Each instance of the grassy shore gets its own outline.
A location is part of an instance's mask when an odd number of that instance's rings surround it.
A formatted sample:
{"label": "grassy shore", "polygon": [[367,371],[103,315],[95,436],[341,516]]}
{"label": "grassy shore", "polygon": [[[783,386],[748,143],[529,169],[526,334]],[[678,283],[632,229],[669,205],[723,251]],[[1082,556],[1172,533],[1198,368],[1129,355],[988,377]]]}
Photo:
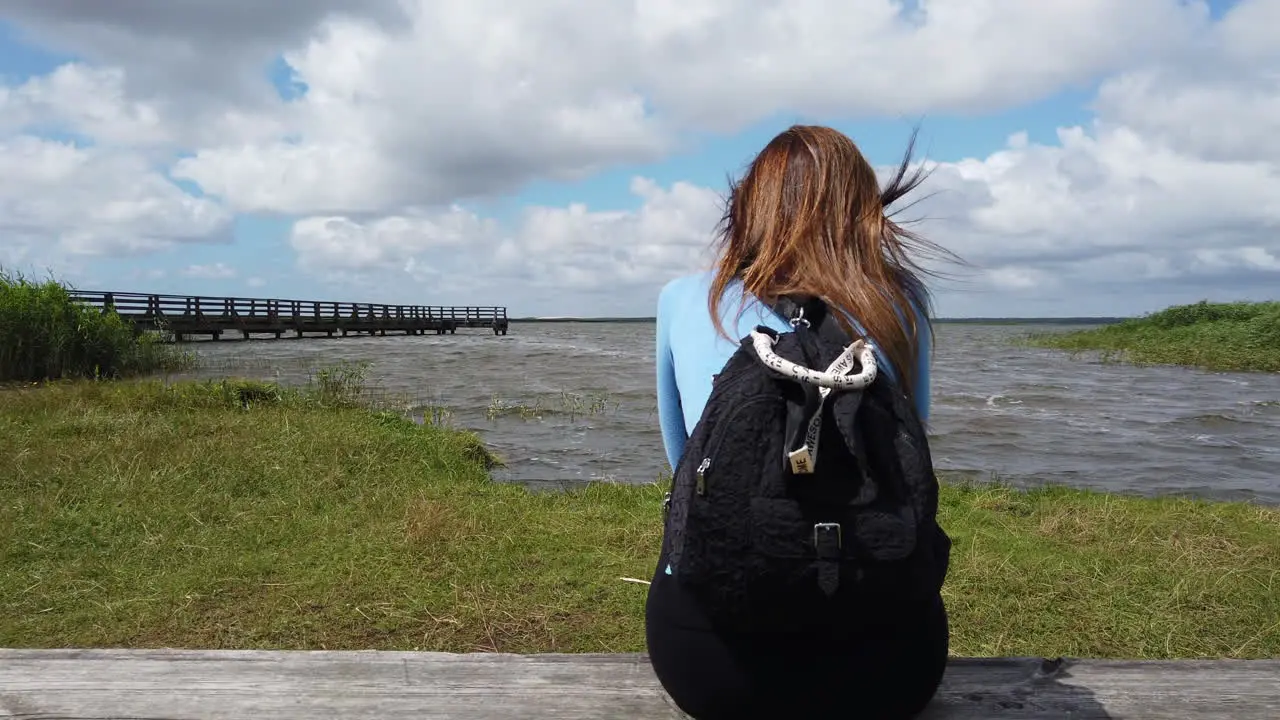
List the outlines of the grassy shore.
{"label": "grassy shore", "polygon": [[69,378],[114,378],[189,367],[194,356],[165,343],[155,333],[140,333],[113,312],[105,313],[74,301],[64,286],[56,281],[33,282],[21,276],[7,273],[0,267],[0,382],[29,381]]}
{"label": "grassy shore", "polygon": [[1074,351],[1101,351],[1106,359],[1145,364],[1176,364],[1213,370],[1280,372],[1280,302],[1234,303],[1211,303],[1207,302],[1171,307],[1145,317],[1132,319],[1090,330],[1036,334],[1027,339],[1030,345]]}
{"label": "grassy shore", "polygon": [[[642,651],[645,586],[619,579],[649,577],[659,543],[661,487],[600,484],[569,492],[534,492],[488,480],[489,455],[473,435],[364,410],[345,400],[342,382],[319,383],[309,392],[235,381],[172,385],[135,381],[111,383],[74,382],[0,391],[0,499],[0,647],[159,646],[242,648],[355,648],[529,651]],[[954,538],[953,568],[945,591],[952,613],[953,653],[967,655],[1059,654],[1108,657],[1280,656],[1280,511],[1250,505],[1131,498],[1059,489],[1022,492],[1006,488],[948,484],[942,496],[942,520]]]}

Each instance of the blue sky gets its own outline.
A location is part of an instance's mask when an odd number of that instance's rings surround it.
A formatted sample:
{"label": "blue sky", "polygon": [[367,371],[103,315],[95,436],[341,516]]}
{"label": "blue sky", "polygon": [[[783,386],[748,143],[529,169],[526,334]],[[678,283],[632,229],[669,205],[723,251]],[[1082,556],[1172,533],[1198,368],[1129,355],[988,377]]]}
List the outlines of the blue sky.
{"label": "blue sky", "polygon": [[[249,2],[211,3],[192,13],[117,13],[107,4],[69,15],[31,0],[0,22],[0,119],[0,233],[0,264],[103,289],[415,303],[507,304],[514,314],[649,314],[661,283],[703,264],[726,174],[737,173],[774,134],[795,121],[831,125],[852,137],[877,166],[896,163],[913,125],[922,125],[917,155],[935,165],[925,232],[972,263],[961,281],[935,287],[940,315],[1131,315],[1180,301],[1266,297],[1280,275],[1279,207],[1280,153],[1271,135],[1280,105],[1257,100],[1275,92],[1280,59],[1256,27],[1280,14],[1276,0],[1201,3],[1137,0],[1125,5],[993,2],[965,17],[954,0],[918,3],[930,13],[923,22],[886,14],[887,0],[832,3],[814,24],[799,6],[763,2],[769,22],[811,34],[779,45],[769,27],[706,7],[701,15],[665,5],[628,19],[630,3],[605,3],[565,20],[541,2],[504,14],[499,3],[425,2],[410,16],[396,16],[382,0],[330,0],[263,19]],[[724,42],[767,58],[769,71],[752,71]]]}

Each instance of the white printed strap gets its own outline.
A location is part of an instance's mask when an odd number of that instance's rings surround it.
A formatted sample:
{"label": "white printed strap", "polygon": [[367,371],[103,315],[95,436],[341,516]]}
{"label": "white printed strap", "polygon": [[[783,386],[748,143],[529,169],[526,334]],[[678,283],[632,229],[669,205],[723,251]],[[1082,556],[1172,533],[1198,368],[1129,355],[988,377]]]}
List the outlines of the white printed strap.
{"label": "white printed strap", "polygon": [[[817,371],[795,364],[773,352],[774,338],[762,332],[753,331],[751,335],[757,356],[768,367],[799,381],[819,386],[819,406],[808,421],[804,446],[788,453],[788,460],[794,474],[811,474],[815,471],[818,454],[818,446],[825,402],[832,389],[851,390],[862,390],[873,382],[877,373],[877,364],[873,346],[861,339],[849,344],[825,371]],[[850,375],[856,358],[862,368],[857,375]]]}
{"label": "white printed strap", "polygon": [[[752,331],[751,336],[757,356],[767,367],[801,382],[816,385],[824,389],[859,390],[869,386],[877,375],[877,366],[873,346],[861,338],[848,346],[825,371],[812,370],[792,362],[776,354],[772,349],[776,339],[760,331]],[[862,368],[857,375],[849,375],[856,358]]]}

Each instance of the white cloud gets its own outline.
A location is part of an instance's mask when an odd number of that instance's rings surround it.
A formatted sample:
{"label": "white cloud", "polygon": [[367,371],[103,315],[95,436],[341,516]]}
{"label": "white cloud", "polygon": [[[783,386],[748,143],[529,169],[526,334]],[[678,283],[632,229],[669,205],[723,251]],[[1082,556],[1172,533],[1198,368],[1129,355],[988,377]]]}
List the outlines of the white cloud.
{"label": "white cloud", "polygon": [[[515,190],[533,178],[580,178],[608,165],[653,159],[678,143],[677,129],[731,130],[781,111],[808,116],[984,111],[1034,100],[1143,60],[1163,56],[1181,46],[1207,21],[1204,7],[1168,0],[1039,0],[932,0],[913,9],[892,0],[760,0],[748,14],[727,0],[570,3],[557,0],[513,4],[494,0],[405,2],[406,23],[388,23],[385,3],[334,3],[310,13],[291,2],[276,11],[293,19],[276,24],[270,11],[263,25],[278,28],[277,40],[308,94],[288,105],[256,99],[252,108],[274,107],[276,127],[247,142],[242,136],[207,144],[175,166],[175,176],[194,181],[240,210],[311,214],[373,212]],[[156,20],[129,17],[130,27],[98,9],[90,19],[116,34],[165,22],[166,41],[194,54],[201,48],[225,50],[232,41],[195,22],[212,20],[197,12],[189,24],[167,14]],[[173,79],[152,80],[154,55],[118,42],[96,45],[136,77],[136,95],[171,87]],[[206,99],[196,87],[223,87],[222,74],[244,75],[241,62],[222,68],[200,65],[201,80],[182,92]],[[238,4],[218,16],[236,17]],[[340,7],[348,13],[335,15],[322,11]]]}
{"label": "white cloud", "polygon": [[295,222],[291,234],[291,244],[298,253],[304,267],[323,270],[327,268],[357,271],[383,271],[403,266],[429,250],[457,248],[468,245],[484,244],[496,231],[496,225],[455,206],[442,213],[388,217],[364,224],[345,217],[309,217]]}
{"label": "white cloud", "polygon": [[80,136],[111,147],[147,151],[156,158],[165,159],[164,151],[182,150],[208,143],[229,144],[259,141],[279,137],[287,127],[288,113],[277,107],[272,110],[223,106],[202,114],[188,113],[178,98],[149,95],[140,99],[129,95],[127,74],[119,67],[93,67],[77,61],[60,66],[47,75],[33,77],[20,84],[8,87],[0,85],[0,134],[28,133],[36,135],[54,132]]}
{"label": "white cloud", "polygon": [[513,232],[460,207],[362,222],[345,217],[312,216],[295,222],[290,239],[303,268],[325,277],[348,282],[363,276],[370,286],[376,281],[384,292],[402,282],[406,286],[432,279],[433,290],[513,297],[511,288],[554,291],[566,300],[583,293],[600,293],[609,306],[636,308],[630,290],[651,288],[668,277],[695,267],[706,258],[713,228],[719,218],[720,198],[716,191],[681,182],[665,189],[646,178],[634,178],[630,188],[643,205],[636,211],[593,210],[584,205],[527,208]]}
{"label": "white cloud", "polygon": [[229,279],[236,277],[238,273],[235,269],[230,267],[223,263],[217,262],[218,263],[199,265],[191,265],[185,268],[181,273],[185,277],[210,280]]}
{"label": "white cloud", "polygon": [[[924,220],[914,228],[973,263],[977,273],[960,272],[962,283],[941,285],[944,311],[995,314],[1011,310],[999,298],[1058,302],[1061,313],[1094,303],[1092,312],[1136,312],[1148,308],[1142,299],[1144,289],[1232,277],[1232,291],[1251,281],[1255,290],[1275,288],[1280,262],[1280,167],[1269,163],[1201,158],[1140,136],[1129,128],[1102,122],[1096,127],[1062,129],[1057,146],[1032,143],[1023,136],[1012,137],[1007,148],[985,158],[935,164],[922,193],[937,193],[906,212]],[[665,190],[639,177],[631,185],[642,204],[636,211],[603,211],[576,204],[566,208],[531,208],[508,236],[490,226],[471,235],[476,242],[448,252],[448,267],[484,267],[480,277],[467,276],[470,287],[487,284],[495,293],[511,282],[559,287],[566,293],[591,293],[602,299],[635,287],[651,290],[667,277],[699,266],[722,208],[719,192],[682,183]],[[439,234],[423,232],[414,243],[378,232],[381,220],[362,225],[345,222],[312,244],[335,248],[323,256],[336,267],[360,266],[362,256],[377,256],[384,283],[394,283],[395,269],[418,257]],[[298,233],[316,230],[317,220],[306,220],[295,229],[295,246],[306,264],[321,261],[322,255],[296,240]],[[433,222],[479,228],[484,221],[456,208]],[[652,292],[628,296],[627,312],[647,313]],[[1102,302],[1101,293],[1125,294],[1122,309],[1113,296]],[[419,218],[416,227],[430,228],[432,221]]]}
{"label": "white cloud", "polygon": [[240,210],[273,210],[290,213],[374,211],[421,203],[440,203],[467,196],[514,190],[532,178],[579,178],[618,162],[655,159],[666,145],[637,92],[596,84],[561,83],[541,57],[490,58],[487,53],[503,51],[503,40],[519,48],[519,35],[486,35],[486,22],[463,5],[421,18],[409,37],[397,38],[362,23],[343,21],[328,22],[318,37],[288,58],[309,91],[291,109],[296,121],[285,138],[263,143],[209,147],[175,165],[175,175],[194,181]]}
{"label": "white cloud", "polygon": [[70,255],[129,255],[164,249],[177,243],[218,241],[227,238],[232,215],[216,203],[188,195],[136,155],[99,147],[78,147],[73,144],[21,135],[0,140],[0,239],[12,262],[56,262]]}
{"label": "white cloud", "polygon": [[1043,286],[1047,283],[1054,283],[1054,278],[1042,271],[1034,268],[1011,266],[1003,266],[990,269],[986,273],[991,285],[998,289],[1005,290],[1024,290]]}
{"label": "white cloud", "polygon": [[[954,231],[941,222],[939,231],[953,235],[950,246],[963,255],[982,261],[1073,259],[1145,249],[1164,252],[1192,250],[1209,245],[1264,241],[1280,220],[1280,169],[1270,163],[1205,159],[1177,151],[1139,135],[1130,128],[1101,123],[1091,131],[1074,127],[1059,132],[1059,146],[1029,144],[995,153],[988,158],[941,165],[934,177],[936,188],[961,193],[967,221]],[[977,184],[981,193],[970,191],[969,184]]]}
{"label": "white cloud", "polygon": [[1280,272],[1280,242],[1272,249],[1250,246],[1226,249],[1216,248],[1198,250],[1193,253],[1194,260],[1206,269],[1212,271],[1255,270]]}
{"label": "white cloud", "polygon": [[1280,47],[1276,28],[1280,28],[1280,0],[1243,0],[1219,23],[1181,53],[1156,63],[1109,78],[1101,87],[1096,104],[1098,111],[1110,120],[1178,150],[1206,158],[1280,163],[1280,133],[1274,132],[1280,113]]}
{"label": "white cloud", "polygon": [[124,72],[117,68],[95,68],[76,63],[61,66],[48,75],[33,78],[14,88],[0,87],[0,131],[16,132],[36,127],[46,130],[57,129],[89,136],[102,143],[129,145],[169,141],[169,129],[163,126],[157,107],[153,103],[128,101],[124,97],[123,86]]}
{"label": "white cloud", "polygon": [[62,2],[46,0],[5,0],[5,20],[18,24],[30,40],[99,64],[125,69],[129,96],[177,98],[173,110],[193,117],[208,113],[217,114],[230,105],[251,107],[269,105],[276,98],[262,78],[262,70],[282,49],[305,43],[320,21],[340,16],[363,18],[397,28],[405,19],[398,0],[248,0],[131,0],[127,2]]}
{"label": "white cloud", "polygon": [[[1079,308],[1090,291],[1165,297],[1177,285],[1274,288],[1280,247],[1280,44],[1274,43],[1280,0],[1242,0],[1216,24],[1201,1],[1114,0],[760,0],[748,14],[730,0],[539,2],[376,0],[72,4],[13,0],[13,17],[37,37],[87,59],[0,91],[0,260],[133,253],[227,238],[233,211],[278,212],[294,221],[289,239],[304,271],[384,295],[423,288],[463,301],[527,303],[531,312],[556,312],[585,300],[602,312],[646,312],[658,283],[702,260],[719,213],[719,189],[635,179],[633,207],[532,207],[507,224],[468,211],[468,199],[513,191],[532,180],[568,179],[681,151],[699,131],[727,131],[768,116],[816,118],[986,112],[1100,81],[1092,124],[1062,129],[1053,144],[1038,144],[1017,132],[999,153],[938,165],[927,189],[942,191],[911,212],[931,219],[919,228],[979,266],[967,294],[947,293],[943,310],[999,306],[1009,298]],[[308,92],[298,100],[280,100],[262,75],[267,62],[282,52]],[[77,146],[36,136],[67,132],[90,140]],[[189,196],[171,178],[198,184],[207,197]]]}
{"label": "white cloud", "polygon": [[695,266],[704,258],[714,224],[719,218],[719,196],[715,191],[680,182],[665,190],[646,178],[634,178],[630,190],[643,201],[640,210],[632,212],[590,211],[584,204],[564,208],[530,208],[524,216],[518,235],[509,241],[504,252],[507,267],[522,267],[533,282],[548,286],[585,290],[612,290],[639,285],[644,286]]}

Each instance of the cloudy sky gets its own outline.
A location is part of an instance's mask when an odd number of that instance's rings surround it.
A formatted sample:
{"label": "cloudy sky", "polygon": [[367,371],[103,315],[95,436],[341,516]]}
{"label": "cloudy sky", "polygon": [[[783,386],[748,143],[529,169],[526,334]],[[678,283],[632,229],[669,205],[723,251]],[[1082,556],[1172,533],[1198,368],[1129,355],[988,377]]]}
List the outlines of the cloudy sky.
{"label": "cloudy sky", "polygon": [[513,315],[651,315],[657,291],[667,279],[703,267],[726,185],[771,136],[793,122],[829,124],[848,133],[879,166],[895,163],[914,124],[921,124],[920,157],[934,167],[919,204],[904,212],[922,231],[969,262],[934,288],[941,316],[1132,314],[1194,300],[1276,297],[1280,289],[1280,0],[553,0],[0,0],[0,265],[97,289],[431,304],[506,304]]}

